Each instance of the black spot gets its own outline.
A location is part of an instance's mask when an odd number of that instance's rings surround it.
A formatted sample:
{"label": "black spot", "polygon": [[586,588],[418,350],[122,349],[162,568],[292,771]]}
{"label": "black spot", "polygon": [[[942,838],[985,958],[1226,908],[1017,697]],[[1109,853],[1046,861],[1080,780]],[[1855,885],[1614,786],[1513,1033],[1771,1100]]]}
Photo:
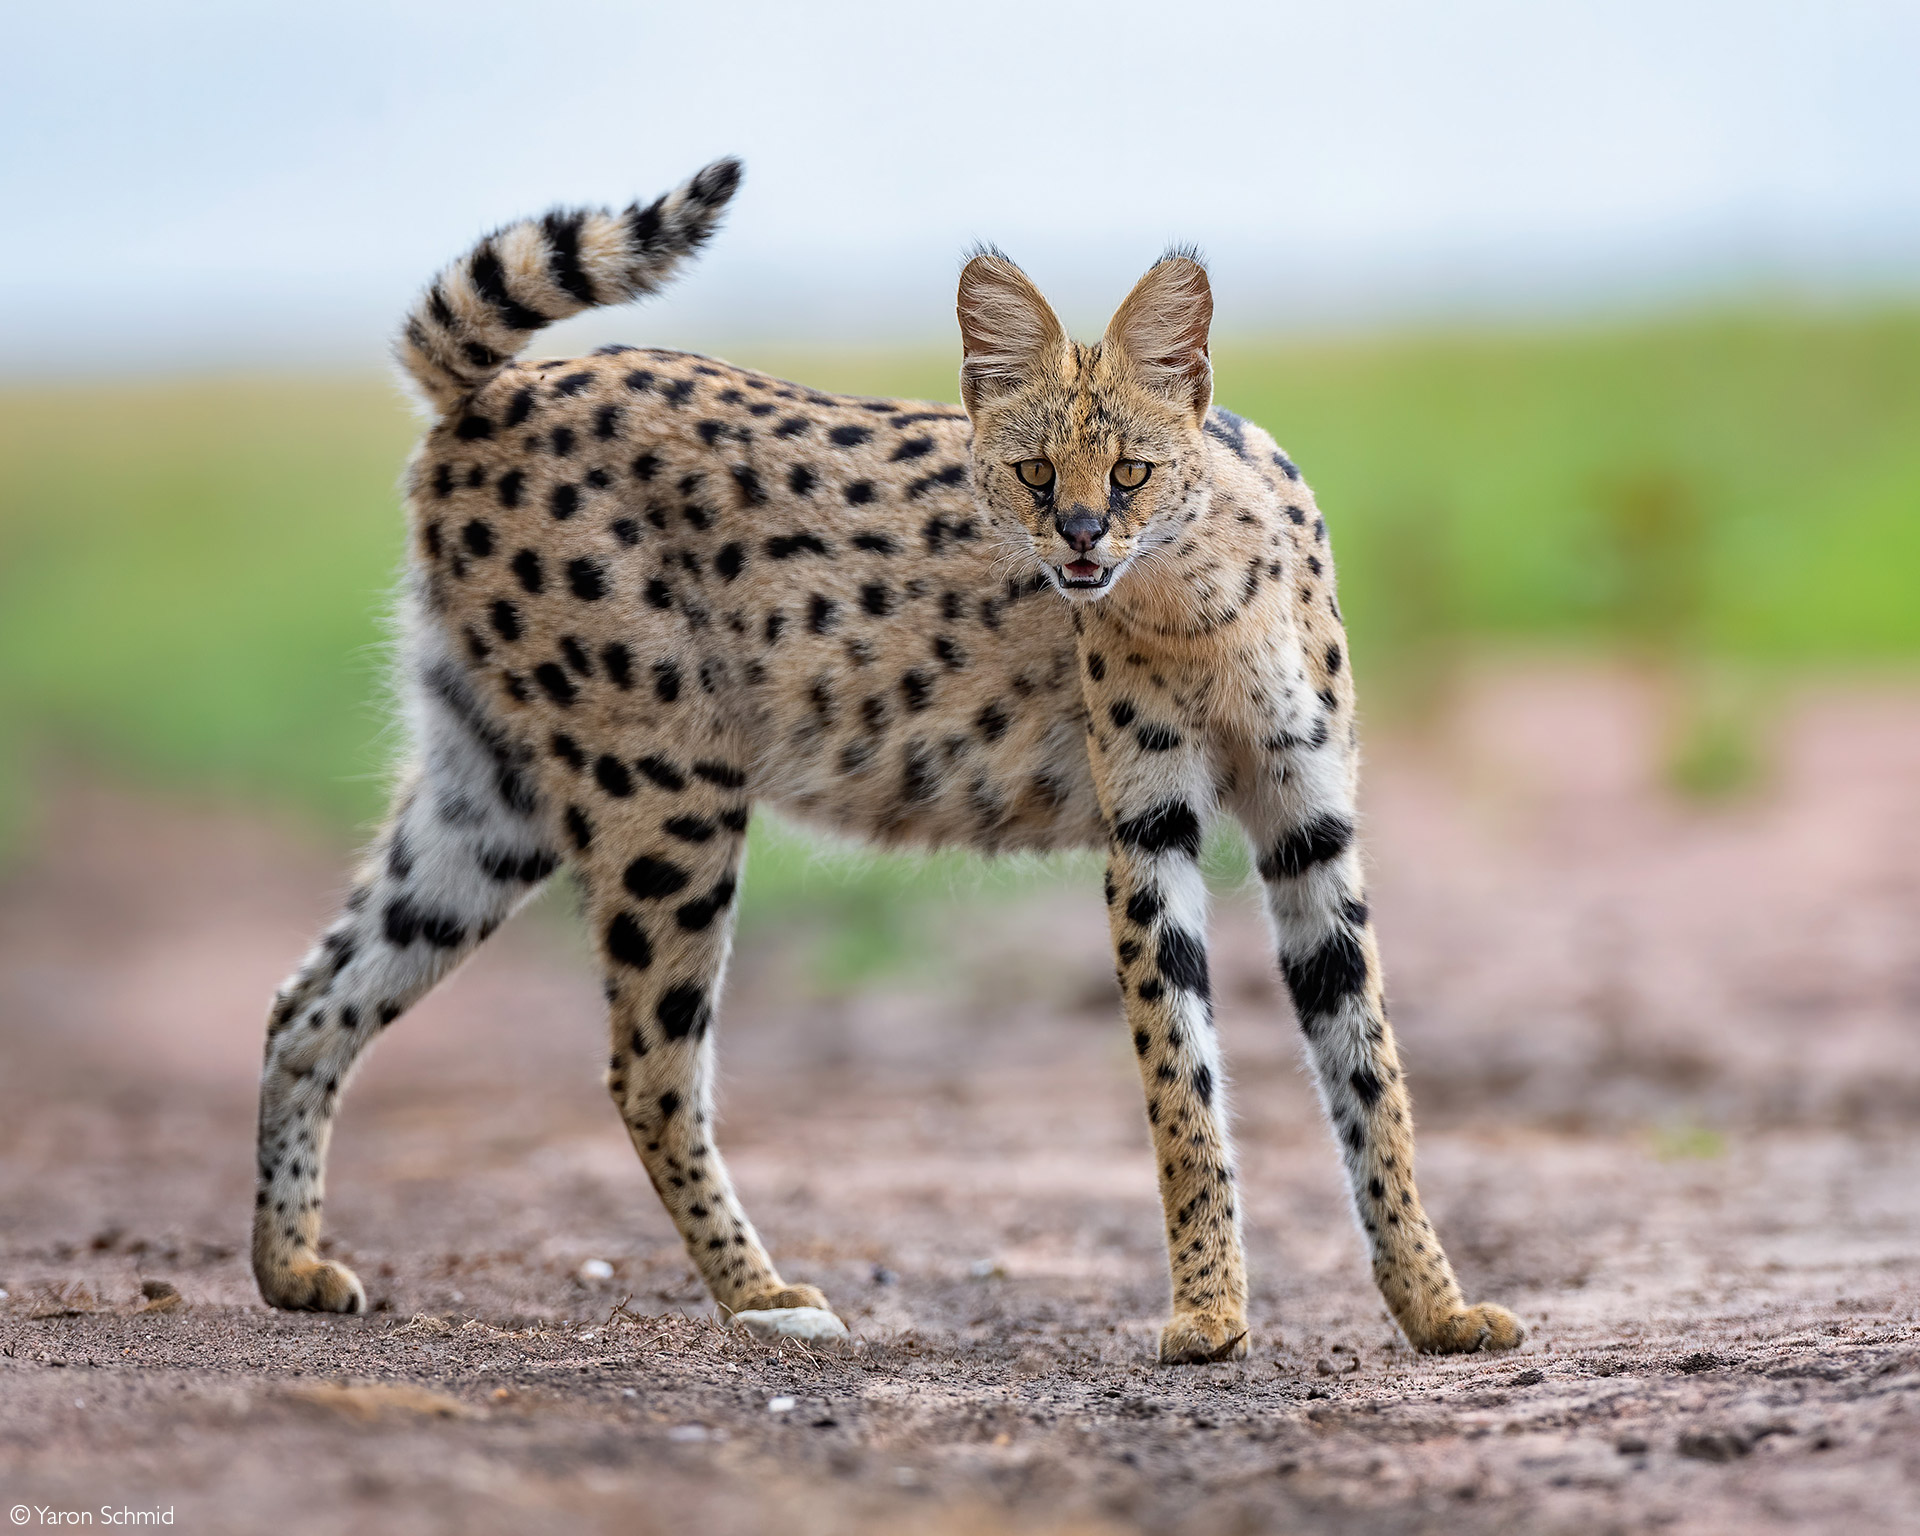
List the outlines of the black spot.
{"label": "black spot", "polygon": [[585,764],[585,756],[581,749],[571,736],[556,731],[550,738],[549,748],[551,755],[564,761],[576,772],[584,770]]}
{"label": "black spot", "polygon": [[1133,1043],[1137,1055],[1144,1057],[1150,1045],[1150,1036],[1142,1029],[1133,1033]]}
{"label": "black spot", "polygon": [[1156,961],[1165,981],[1173,986],[1204,998],[1210,997],[1210,982],[1207,956],[1202,939],[1183,928],[1171,926],[1162,932],[1157,949]]}
{"label": "black spot", "polygon": [[703,759],[692,764],[693,775],[707,782],[726,789],[739,789],[745,787],[748,777],[744,770],[725,763]]}
{"label": "black spot", "polygon": [[644,970],[652,964],[652,949],[646,934],[632,915],[623,911],[615,915],[609,924],[606,934],[606,947],[611,958],[637,970]]}
{"label": "black spot", "polygon": [[1106,673],[1106,666],[1103,656],[1096,652],[1090,652],[1086,658],[1086,667],[1089,677],[1096,682],[1103,680]]}
{"label": "black spot", "polygon": [[833,627],[837,621],[839,606],[836,601],[816,592],[811,596],[809,610],[809,627],[815,634],[824,633]]}
{"label": "black spot", "polygon": [[1144,886],[1129,898],[1126,909],[1127,917],[1137,925],[1144,927],[1150,925],[1162,910],[1162,900],[1156,887]]}
{"label": "black spot", "polygon": [[1378,1101],[1383,1091],[1383,1086],[1379,1078],[1370,1068],[1360,1067],[1350,1074],[1349,1083],[1355,1093],[1367,1108],[1371,1109]]}
{"label": "black spot", "polygon": [[743,567],[745,559],[745,553],[743,545],[737,542],[731,542],[722,547],[715,559],[715,568],[724,580],[731,581],[737,578]]}
{"label": "black spot", "polygon": [[721,810],[718,818],[722,827],[733,833],[744,833],[748,825],[749,811],[746,806],[736,806]]}
{"label": "black spot", "polygon": [[976,717],[975,724],[988,742],[998,742],[1005,734],[1009,725],[1009,718],[998,700],[986,704]]}
{"label": "black spot", "polygon": [[1284,976],[1303,1029],[1310,1033],[1315,1019],[1336,1010],[1345,1000],[1364,989],[1367,974],[1365,957],[1358,940],[1345,929],[1336,932],[1308,957],[1283,963]]}
{"label": "black spot", "polygon": [[962,670],[967,664],[968,659],[963,649],[948,636],[936,636],[933,642],[933,649],[936,657],[950,670]]}
{"label": "black spot", "polygon": [[617,435],[622,410],[616,405],[606,404],[599,407],[595,414],[595,437],[601,440],[609,440]]}
{"label": "black spot", "polygon": [[829,554],[829,549],[825,542],[812,533],[803,532],[772,537],[766,541],[766,552],[772,559],[783,560],[805,552],[823,556]]}
{"label": "black spot", "polygon": [[676,663],[669,659],[664,659],[654,664],[654,688],[657,698],[664,703],[672,703],[678,698],[682,684],[682,675]]}
{"label": "black spot", "polygon": [[622,799],[632,794],[632,777],[623,763],[613,756],[603,754],[595,762],[595,777],[602,789],[611,796]]}
{"label": "black spot", "polygon": [[902,676],[900,686],[905,697],[907,709],[915,712],[926,709],[930,701],[931,681],[925,672],[915,669],[909,671]]}
{"label": "black spot", "polygon": [[511,568],[525,591],[531,594],[537,594],[542,590],[544,579],[543,565],[538,554],[531,549],[524,549],[516,555],[511,563]]}
{"label": "black spot", "polygon": [[771,645],[777,642],[785,625],[785,614],[777,610],[767,615],[764,625],[764,633],[766,644]]}
{"label": "black spot", "polygon": [[1130,725],[1136,717],[1135,707],[1130,701],[1121,700],[1109,705],[1108,716],[1115,728],[1124,729]]}
{"label": "black spot", "polygon": [[894,604],[894,598],[891,590],[885,583],[873,582],[862,586],[860,596],[863,609],[871,615],[884,616],[892,611]]}
{"label": "black spot", "polygon": [[530,387],[522,387],[512,395],[504,420],[504,425],[508,428],[515,427],[527,420],[535,406],[534,390]]}
{"label": "black spot", "polygon": [[524,484],[524,473],[517,469],[512,469],[503,474],[496,484],[496,492],[503,507],[513,508],[519,505]]}
{"label": "black spot", "polygon": [[935,770],[933,761],[924,743],[916,739],[908,744],[903,763],[901,798],[904,803],[911,805],[933,798],[935,790]]}
{"label": "black spot", "polygon": [[1336,814],[1322,813],[1282,836],[1259,862],[1260,873],[1266,880],[1293,879],[1301,877],[1311,868],[1339,857],[1351,844],[1354,828],[1350,819]]}
{"label": "black spot", "polygon": [[475,519],[466,524],[462,532],[463,541],[468,551],[476,557],[487,557],[492,553],[494,545],[493,534],[489,525],[481,520]]}
{"label": "black spot", "polygon": [[898,547],[893,539],[884,533],[867,532],[855,535],[852,541],[855,547],[872,552],[884,554],[895,554]]}
{"label": "black spot", "polygon": [[674,838],[691,843],[704,843],[714,836],[715,828],[712,822],[692,816],[681,816],[671,818],[662,824],[662,830]]}
{"label": "black spot", "polygon": [[638,543],[640,535],[638,523],[634,519],[624,517],[615,520],[609,525],[610,529],[621,544],[631,547]]}
{"label": "black spot", "polygon": [[1214,1084],[1213,1074],[1209,1066],[1203,1063],[1195,1067],[1191,1079],[1194,1092],[1204,1106],[1211,1106],[1213,1098]]}
{"label": "black spot", "polygon": [[817,482],[815,474],[807,465],[796,465],[789,471],[788,482],[791,492],[800,496],[809,496]]}
{"label": "black spot", "polygon": [[584,677],[592,677],[593,663],[574,636],[561,636],[560,643],[563,658],[570,670]]}
{"label": "black spot", "polygon": [[898,462],[921,457],[930,452],[934,446],[934,439],[928,436],[922,436],[903,441],[890,456],[890,462]]}
{"label": "black spot", "polygon": [[1329,673],[1336,674],[1340,671],[1343,660],[1343,654],[1341,646],[1337,643],[1331,643],[1326,647],[1325,658],[1326,666]]}
{"label": "black spot", "polygon": [[656,1009],[657,1018],[668,1039],[679,1039],[705,1031],[707,1003],[703,989],[695,983],[682,983],[670,989],[661,996]]}
{"label": "black spot", "polygon": [[577,689],[560,664],[552,662],[545,662],[534,668],[534,679],[553,702],[564,707],[571,706],[577,695]]}
{"label": "black spot", "polygon": [[1167,726],[1156,724],[1148,724],[1140,727],[1135,733],[1137,741],[1142,749],[1149,752],[1164,752],[1177,748],[1181,742],[1179,734]]}
{"label": "black spot", "polygon": [[435,948],[451,949],[460,947],[466,940],[465,929],[450,916],[419,910],[404,895],[389,902],[383,912],[383,928],[386,939],[396,947],[405,948],[419,938]]}
{"label": "black spot", "polygon": [[745,503],[749,505],[763,505],[767,498],[756,471],[749,466],[738,465],[732,467],[731,473]]}
{"label": "black spot", "polygon": [[[954,463],[910,482],[907,488],[908,499],[917,499],[936,488],[957,486],[965,482],[969,473],[965,463]],[[971,519],[953,526],[953,536],[958,539],[969,539],[975,536],[975,528]]]}
{"label": "black spot", "polygon": [[658,787],[677,794],[686,788],[686,778],[671,762],[657,755],[649,755],[636,759],[635,765],[641,774]]}
{"label": "black spot", "polygon": [[1141,982],[1137,990],[1138,997],[1143,1001],[1151,1003],[1160,999],[1164,994],[1164,985],[1158,977],[1149,977]]}
{"label": "black spot", "polygon": [[660,1095],[657,1102],[660,1113],[663,1119],[671,1119],[677,1112],[681,1105],[681,1101],[677,1093],[669,1091]]}
{"label": "black spot", "polygon": [[563,521],[572,517],[577,510],[579,502],[579,492],[576,486],[569,484],[562,484],[554,487],[550,494],[549,501],[550,513],[554,519]]}
{"label": "black spot", "polygon": [[644,590],[645,597],[650,605],[656,609],[663,610],[670,608],[672,604],[672,588],[663,578],[656,576],[649,579]]}
{"label": "black spot", "polygon": [[632,687],[632,659],[630,649],[623,642],[610,642],[601,650],[601,661],[610,679],[619,690],[626,691]]}
{"label": "black spot", "polygon": [[571,454],[575,445],[575,434],[571,427],[564,425],[559,425],[552,430],[550,440],[552,452],[557,456],[566,456]]}
{"label": "black spot", "polygon": [[844,493],[846,501],[852,505],[860,505],[870,503],[874,498],[874,488],[871,482],[866,480],[858,480],[848,484]]}
{"label": "black spot", "polygon": [[716,916],[731,904],[736,890],[736,882],[732,876],[727,876],[702,898],[681,905],[676,912],[676,920],[684,931],[700,931],[710,926]]}
{"label": "black spot", "polygon": [[1139,816],[1121,822],[1115,829],[1115,836],[1124,844],[1142,853],[1155,854],[1176,850],[1191,858],[1198,855],[1201,838],[1200,822],[1192,807],[1182,801],[1171,800],[1160,803]]}
{"label": "black spot", "polygon": [[512,602],[500,598],[491,605],[490,618],[493,627],[502,639],[511,642],[518,639],[522,630],[518,610]]}
{"label": "black spot", "polygon": [[491,421],[483,417],[469,415],[462,418],[456,427],[455,434],[459,439],[468,440],[486,439],[491,437],[493,429]]}
{"label": "black spot", "polygon": [[677,894],[690,883],[691,877],[686,871],[671,863],[649,857],[639,857],[629,863],[621,878],[626,889],[639,900],[662,899]]}
{"label": "black spot", "polygon": [[777,438],[790,438],[806,432],[812,424],[808,419],[800,416],[792,416],[783,419],[775,429],[773,435]]}
{"label": "black spot", "polygon": [[587,557],[579,557],[570,561],[567,569],[570,589],[574,596],[584,601],[595,601],[602,597],[607,590],[604,568],[596,561]]}
{"label": "black spot", "polygon": [[842,425],[830,429],[827,435],[831,442],[840,447],[853,447],[862,444],[872,436],[871,429],[857,425]]}
{"label": "black spot", "polygon": [[1385,1195],[1385,1187],[1383,1181],[1376,1176],[1369,1179],[1368,1186],[1368,1191],[1371,1198],[1377,1201],[1383,1199]]}

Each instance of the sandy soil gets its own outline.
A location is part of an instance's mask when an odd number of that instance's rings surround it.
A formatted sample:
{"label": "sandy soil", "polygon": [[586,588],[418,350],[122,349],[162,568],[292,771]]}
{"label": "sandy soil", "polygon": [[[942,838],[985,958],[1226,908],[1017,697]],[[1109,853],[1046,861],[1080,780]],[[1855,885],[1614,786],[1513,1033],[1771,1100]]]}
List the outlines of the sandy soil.
{"label": "sandy soil", "polygon": [[1372,1291],[1249,898],[1223,896],[1214,931],[1255,1279],[1253,1356],[1242,1364],[1161,1370],[1150,1355],[1166,1295],[1159,1220],[1138,1089],[1114,1004],[1097,893],[954,907],[925,963],[843,997],[810,986],[805,927],[754,932],[741,945],[723,1029],[724,1141],[748,1205],[789,1277],[823,1284],[859,1337],[850,1352],[776,1351],[717,1325],[598,1085],[597,990],[557,903],[520,921],[387,1039],[347,1100],[328,1194],[334,1247],[359,1268],[382,1309],[362,1320],[280,1315],[260,1307],[245,1267],[254,1081],[264,1002],[331,904],[342,856],[266,822],[74,784],[48,797],[38,853],[0,891],[0,1506],[171,1509],[181,1531],[1036,1531],[1911,1531],[1920,1499],[1920,694],[1893,688],[1818,695],[1782,711],[1767,788],[1730,808],[1688,812],[1652,786],[1654,720],[1645,698],[1617,677],[1557,669],[1506,673],[1477,688],[1446,739],[1376,748],[1368,794],[1377,912],[1421,1122],[1422,1191],[1471,1293],[1514,1305],[1534,1332],[1521,1354],[1432,1361],[1408,1352]]}

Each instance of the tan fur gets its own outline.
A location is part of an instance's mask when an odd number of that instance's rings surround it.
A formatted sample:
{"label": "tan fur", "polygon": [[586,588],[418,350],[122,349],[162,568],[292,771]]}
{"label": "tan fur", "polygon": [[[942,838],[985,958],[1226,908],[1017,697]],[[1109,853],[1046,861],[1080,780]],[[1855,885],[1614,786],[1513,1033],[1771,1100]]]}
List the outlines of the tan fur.
{"label": "tan fur", "polygon": [[[1217,810],[1239,818],[1257,850],[1279,951],[1388,1307],[1418,1348],[1510,1347],[1522,1331],[1499,1307],[1467,1307],[1414,1191],[1407,1095],[1387,1023],[1353,831],[1353,698],[1324,525],[1299,474],[1262,431],[1209,406],[1205,270],[1179,255],[1148,272],[1097,346],[1073,344],[1019,269],[995,253],[969,263],[959,292],[968,408],[832,396],[689,354],[624,349],[580,360],[496,365],[427,435],[410,475],[411,619],[402,677],[412,708],[417,763],[343,915],[275,1005],[263,1083],[255,1274],[275,1305],[353,1310],[365,1303],[356,1279],[316,1255],[325,1142],[340,1086],[364,1046],[564,860],[576,871],[607,976],[610,1093],[704,1280],[725,1309],[826,1305],[816,1289],[783,1282],[740,1208],[710,1134],[713,1025],[750,809],[759,802],[886,844],[1006,850],[1104,846],[1114,946],[1160,1171],[1174,1289],[1162,1360],[1221,1359],[1247,1350],[1246,1282],[1205,960],[1200,830]],[[551,310],[561,298],[531,223],[494,239],[516,303]],[[435,399],[450,386],[449,350],[414,319],[403,352]],[[471,276],[455,269],[437,285],[469,336],[489,331]],[[1055,474],[1044,496],[1022,484],[1012,466],[1042,458]],[[1124,492],[1111,477],[1121,459],[1150,463],[1147,482]],[[1075,556],[1103,572],[1097,591],[1073,584]]]}

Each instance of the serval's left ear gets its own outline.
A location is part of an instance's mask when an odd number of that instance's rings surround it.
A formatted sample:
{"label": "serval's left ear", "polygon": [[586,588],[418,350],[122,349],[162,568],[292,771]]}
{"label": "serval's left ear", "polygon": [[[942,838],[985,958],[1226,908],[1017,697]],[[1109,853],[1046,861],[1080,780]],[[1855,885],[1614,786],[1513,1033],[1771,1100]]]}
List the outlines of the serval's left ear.
{"label": "serval's left ear", "polygon": [[1143,276],[1109,322],[1102,346],[1123,353],[1142,385],[1191,411],[1197,424],[1204,419],[1211,403],[1212,378],[1208,346],[1213,301],[1207,274],[1196,253],[1178,248],[1169,251]]}

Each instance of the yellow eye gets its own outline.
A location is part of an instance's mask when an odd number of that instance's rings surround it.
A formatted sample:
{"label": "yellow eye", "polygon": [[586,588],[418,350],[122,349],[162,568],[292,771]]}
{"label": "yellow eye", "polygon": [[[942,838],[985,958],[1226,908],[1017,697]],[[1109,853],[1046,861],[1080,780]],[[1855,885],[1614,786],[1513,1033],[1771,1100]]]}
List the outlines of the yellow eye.
{"label": "yellow eye", "polygon": [[1047,488],[1053,482],[1055,473],[1053,465],[1047,459],[1037,458],[1019,462],[1015,466],[1016,472],[1022,483],[1031,489],[1040,490]]}
{"label": "yellow eye", "polygon": [[1112,478],[1115,484],[1124,490],[1133,490],[1144,484],[1150,475],[1152,466],[1144,461],[1130,459],[1118,461],[1112,472]]}

